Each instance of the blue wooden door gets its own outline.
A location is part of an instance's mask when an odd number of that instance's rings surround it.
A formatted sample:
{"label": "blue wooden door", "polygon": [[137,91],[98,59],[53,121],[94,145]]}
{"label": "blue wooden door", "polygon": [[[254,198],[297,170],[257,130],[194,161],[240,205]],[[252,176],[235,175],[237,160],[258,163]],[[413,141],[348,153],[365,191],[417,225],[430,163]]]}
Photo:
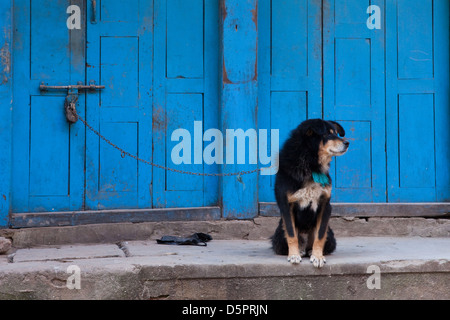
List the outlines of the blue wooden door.
{"label": "blue wooden door", "polygon": [[[153,125],[153,162],[175,169],[197,173],[220,173],[220,167],[216,164],[205,164],[203,157],[204,144],[203,133],[209,129],[219,129],[218,91],[219,25],[219,2],[212,0],[161,0],[155,2],[154,58]],[[153,207],[192,207],[217,204],[218,198],[218,178],[183,174],[154,168],[153,175]],[[186,143],[184,151],[176,152],[178,143]],[[178,128],[187,134],[181,137],[173,135]],[[174,161],[174,157],[183,157],[183,162]]]}
{"label": "blue wooden door", "polygon": [[[305,119],[322,118],[339,121],[346,130],[351,147],[346,155],[333,161],[330,170],[333,181],[333,200],[341,202],[384,202],[386,198],[386,178],[384,90],[384,30],[369,30],[366,25],[368,1],[355,0],[343,1],[289,0],[291,1],[263,1],[259,8],[260,18],[259,57],[259,112],[258,125],[279,130],[280,146],[284,143],[290,131]],[[259,183],[259,202],[274,201],[273,190],[274,177],[260,176]]]}
{"label": "blue wooden door", "polygon": [[[169,0],[52,1],[47,0],[16,0],[14,12],[14,125],[12,207],[14,212],[32,212],[69,211],[125,208],[188,207],[218,204],[217,178],[179,174],[162,170],[126,157],[84,127],[80,121],[71,125],[65,119],[63,106],[67,91],[39,91],[40,82],[50,85],[65,85],[94,82],[105,87],[102,91],[80,93],[77,107],[79,115],[86,119],[89,124],[114,144],[138,157],[160,165],[200,173],[221,171],[216,165],[197,164],[199,154],[202,161],[203,132],[209,128],[219,128],[218,95],[218,2],[210,0],[183,1]],[[171,134],[178,128],[186,129],[192,136],[192,164],[172,164],[171,152],[177,142],[171,140]],[[67,28],[67,9],[71,4],[80,7],[80,29]]]}
{"label": "blue wooden door", "polygon": [[333,187],[333,199],[337,202],[386,202],[386,194],[385,111],[384,39],[385,27],[378,29],[369,29],[366,22],[368,17],[367,8],[371,5],[377,5],[384,13],[384,1],[354,0],[343,1],[331,0],[325,0],[323,4],[324,20],[323,56],[324,60],[324,89],[323,102],[324,118],[338,121],[346,129],[346,136],[351,143],[349,150],[344,157],[335,158],[330,169],[330,173],[334,182]]}
{"label": "blue wooden door", "polygon": [[[132,154],[165,167],[200,173],[220,171],[215,165],[206,166],[203,162],[203,132],[209,128],[218,128],[217,77],[218,39],[218,2],[209,0],[182,1],[178,0],[132,0],[125,4],[121,1],[103,1],[98,4],[97,17],[92,16],[94,11],[88,9],[87,46],[87,77],[107,87],[101,92],[87,96],[87,120],[110,140]],[[122,159],[121,153],[91,134],[86,136],[86,207],[95,209],[114,208],[185,207],[217,204],[217,178],[182,174],[156,168],[127,157]],[[190,163],[173,163],[171,154],[178,141],[172,141],[172,134],[177,129],[186,129],[191,138],[191,155]]]}
{"label": "blue wooden door", "polygon": [[[300,0],[278,1],[263,0],[258,3],[258,103],[258,128],[267,129],[270,137],[270,129],[279,130],[279,144],[281,148],[291,130],[295,128],[303,121],[309,118],[322,118],[322,21],[321,1],[313,0]],[[274,175],[259,175],[259,202],[274,202]]]}
{"label": "blue wooden door", "polygon": [[[82,30],[69,30],[66,25],[67,16],[66,9],[71,4],[77,5],[84,11],[84,0],[70,1],[33,0],[30,7],[30,1],[16,0],[14,4],[14,37],[13,41],[14,79],[12,169],[12,199],[11,204],[13,212],[79,210],[83,208],[84,186],[84,127],[80,122],[70,126],[65,118],[63,106],[67,92],[62,91],[46,92],[39,91],[39,86],[42,81],[50,85],[67,85],[85,81],[85,36]],[[85,104],[84,95],[81,95],[78,108],[80,115],[84,116]],[[81,15],[82,25],[85,18]]]}
{"label": "blue wooden door", "polygon": [[[280,130],[280,147],[293,127],[307,118],[320,117],[341,122],[352,145],[346,155],[333,160],[330,172],[333,179],[333,201],[340,202],[420,202],[448,201],[450,197],[450,132],[448,128],[450,121],[449,90],[449,2],[445,0],[348,0],[344,1],[332,0],[317,1],[309,0],[267,1],[259,3],[258,65],[259,69],[258,96],[258,127]],[[273,201],[273,177],[259,176],[259,202]],[[379,10],[379,28],[368,27],[368,21],[374,24],[369,6],[377,6]]]}
{"label": "blue wooden door", "polygon": [[[153,9],[151,0],[133,0],[126,3],[119,1],[98,1],[95,10],[88,10],[87,29],[87,42],[86,73],[88,79],[106,87],[100,92],[87,94],[86,121],[108,139],[128,152],[148,161],[152,161],[152,62],[153,46],[152,39]],[[86,208],[91,209],[122,208],[151,208],[151,192],[152,168],[129,157],[122,158],[121,152],[111,147],[89,131],[86,137]]]}
{"label": "blue wooden door", "polygon": [[449,55],[449,0],[387,0],[386,5],[386,23],[390,26],[386,32],[386,89],[388,188],[388,198],[390,202],[421,202],[450,201],[450,144]]}

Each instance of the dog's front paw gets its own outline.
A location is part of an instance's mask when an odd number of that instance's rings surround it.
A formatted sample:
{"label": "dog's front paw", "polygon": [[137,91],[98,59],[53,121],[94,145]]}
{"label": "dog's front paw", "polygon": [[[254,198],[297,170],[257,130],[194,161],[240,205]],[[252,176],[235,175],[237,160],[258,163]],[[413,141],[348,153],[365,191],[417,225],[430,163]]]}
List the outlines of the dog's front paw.
{"label": "dog's front paw", "polygon": [[300,255],[292,255],[288,256],[287,260],[292,264],[298,264],[300,263],[302,259]]}
{"label": "dog's front paw", "polygon": [[311,254],[310,258],[310,262],[312,263],[314,267],[319,268],[323,267],[323,266],[326,262],[326,260],[324,256],[323,255],[319,256],[317,256],[313,254]]}

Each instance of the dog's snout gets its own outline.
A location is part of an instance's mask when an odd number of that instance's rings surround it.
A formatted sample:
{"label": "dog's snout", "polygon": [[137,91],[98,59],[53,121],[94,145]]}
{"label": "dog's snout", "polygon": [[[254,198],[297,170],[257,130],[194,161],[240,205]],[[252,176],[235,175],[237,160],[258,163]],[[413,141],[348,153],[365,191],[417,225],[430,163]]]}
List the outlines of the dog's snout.
{"label": "dog's snout", "polygon": [[346,147],[348,147],[350,143],[348,140],[344,140],[343,142]]}

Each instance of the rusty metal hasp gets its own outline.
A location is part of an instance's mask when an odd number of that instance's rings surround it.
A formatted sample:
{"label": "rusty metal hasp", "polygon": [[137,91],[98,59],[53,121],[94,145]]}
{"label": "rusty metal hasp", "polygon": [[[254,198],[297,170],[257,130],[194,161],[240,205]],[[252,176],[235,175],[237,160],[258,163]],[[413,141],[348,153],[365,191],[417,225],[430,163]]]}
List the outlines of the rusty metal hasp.
{"label": "rusty metal hasp", "polygon": [[40,91],[59,90],[67,90],[67,95],[64,102],[64,107],[66,118],[69,123],[73,123],[77,122],[78,118],[76,107],[78,100],[80,91],[93,91],[103,89],[106,87],[103,85],[96,85],[92,79],[89,85],[85,85],[79,81],[77,85],[57,86],[51,86],[47,85],[42,82],[39,87]]}

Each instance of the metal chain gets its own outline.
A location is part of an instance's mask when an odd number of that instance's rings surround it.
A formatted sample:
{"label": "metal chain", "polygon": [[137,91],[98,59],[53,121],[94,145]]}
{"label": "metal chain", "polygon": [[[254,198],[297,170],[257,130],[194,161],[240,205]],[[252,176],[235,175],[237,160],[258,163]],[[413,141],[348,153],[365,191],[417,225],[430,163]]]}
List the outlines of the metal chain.
{"label": "metal chain", "polygon": [[121,152],[122,159],[126,157],[124,156],[128,156],[136,160],[154,167],[178,173],[191,175],[204,176],[238,176],[255,173],[260,171],[264,169],[268,169],[274,166],[267,167],[263,168],[259,168],[252,170],[235,172],[231,173],[201,173],[195,172],[185,171],[163,166],[158,164],[153,163],[144,159],[139,158],[139,157],[128,152],[124,150],[120,147],[113,143],[108,139],[101,134],[84,120],[81,116],[78,115],[78,119],[91,131],[108,144],[116,149]]}

